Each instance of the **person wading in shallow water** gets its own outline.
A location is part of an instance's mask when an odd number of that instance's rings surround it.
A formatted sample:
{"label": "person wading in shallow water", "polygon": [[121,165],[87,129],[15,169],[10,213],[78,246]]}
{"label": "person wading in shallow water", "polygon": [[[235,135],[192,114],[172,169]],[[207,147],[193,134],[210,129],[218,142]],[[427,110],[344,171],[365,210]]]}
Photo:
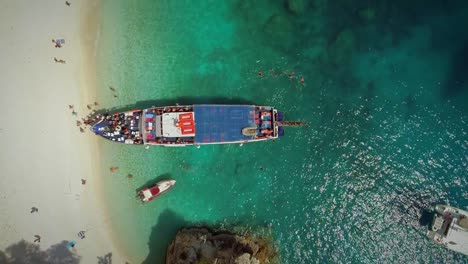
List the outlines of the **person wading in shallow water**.
{"label": "person wading in shallow water", "polygon": [[38,242],[39,243],[41,239],[41,236],[37,235],[35,235],[34,236],[36,239],[35,238],[34,242]]}
{"label": "person wading in shallow water", "polygon": [[31,213],[38,212],[38,208],[36,207],[32,207],[31,209]]}

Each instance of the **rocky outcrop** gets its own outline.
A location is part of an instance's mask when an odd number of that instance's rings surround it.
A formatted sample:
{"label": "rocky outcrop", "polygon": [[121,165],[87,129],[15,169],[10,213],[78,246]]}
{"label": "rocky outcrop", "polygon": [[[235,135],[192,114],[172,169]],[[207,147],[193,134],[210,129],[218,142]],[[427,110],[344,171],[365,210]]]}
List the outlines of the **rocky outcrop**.
{"label": "rocky outcrop", "polygon": [[273,245],[264,239],[253,236],[249,234],[243,235],[234,234],[223,231],[221,232],[212,232],[205,228],[190,228],[180,230],[173,241],[168,248],[166,258],[166,264],[252,264],[275,263],[277,255]]}

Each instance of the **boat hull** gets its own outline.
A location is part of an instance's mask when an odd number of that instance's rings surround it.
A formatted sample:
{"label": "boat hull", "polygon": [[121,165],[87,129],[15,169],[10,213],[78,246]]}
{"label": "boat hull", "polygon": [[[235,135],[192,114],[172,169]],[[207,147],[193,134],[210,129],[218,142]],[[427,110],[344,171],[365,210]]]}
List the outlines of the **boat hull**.
{"label": "boat hull", "polygon": [[282,114],[272,107],[266,106],[242,105],[188,105],[182,106],[156,107],[152,108],[107,114],[100,114],[91,118],[90,124],[94,133],[112,141],[120,143],[139,145],[152,145],[170,147],[195,146],[214,144],[241,144],[260,141],[274,140],[283,134],[282,128],[278,128],[277,121],[281,121]]}
{"label": "boat hull", "polygon": [[137,193],[138,196],[143,203],[147,203],[151,201],[155,198],[158,197],[167,192],[173,188],[176,182],[175,180],[165,180],[157,183],[149,187],[144,188]]}
{"label": "boat hull", "polygon": [[436,243],[446,248],[463,254],[468,255],[468,212],[448,205],[436,205],[434,209],[435,215],[430,227],[430,231],[427,232],[427,236]]}

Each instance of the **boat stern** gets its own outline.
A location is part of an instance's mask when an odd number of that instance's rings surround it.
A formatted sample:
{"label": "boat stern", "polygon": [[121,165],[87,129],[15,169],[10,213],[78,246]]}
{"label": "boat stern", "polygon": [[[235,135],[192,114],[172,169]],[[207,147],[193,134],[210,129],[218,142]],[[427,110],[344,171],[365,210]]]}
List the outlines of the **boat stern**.
{"label": "boat stern", "polygon": [[150,189],[149,188],[145,188],[138,192],[138,196],[143,203],[146,203],[152,200],[153,196]]}

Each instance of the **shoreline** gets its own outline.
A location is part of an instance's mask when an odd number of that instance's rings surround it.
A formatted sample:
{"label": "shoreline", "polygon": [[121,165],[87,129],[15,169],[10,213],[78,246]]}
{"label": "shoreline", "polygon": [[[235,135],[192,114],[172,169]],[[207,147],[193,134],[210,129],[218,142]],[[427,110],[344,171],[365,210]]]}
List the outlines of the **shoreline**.
{"label": "shoreline", "polygon": [[[0,4],[2,14],[0,32],[7,41],[1,45],[4,61],[0,65],[0,69],[6,76],[2,81],[4,88],[0,109],[6,114],[1,119],[2,126],[0,132],[4,138],[17,139],[8,141],[0,153],[0,164],[5,176],[0,179],[0,207],[3,212],[0,218],[0,228],[3,238],[0,242],[0,250],[8,253],[7,247],[18,245],[23,241],[40,246],[41,251],[48,251],[55,247],[64,247],[64,242],[75,241],[76,245],[73,251],[84,263],[94,263],[97,258],[110,259],[118,263],[124,263],[126,259],[118,248],[109,220],[109,210],[105,206],[99,153],[100,147],[96,138],[89,131],[81,134],[75,122],[86,115],[86,105],[95,102],[97,93],[96,54],[99,41],[99,23],[100,1],[73,2],[67,7],[64,2],[19,0]],[[50,39],[65,38],[64,46],[56,49]],[[73,105],[78,116],[72,116],[68,105]],[[82,240],[76,235],[80,231],[85,231],[86,237]],[[66,60],[66,64],[54,63],[54,58]],[[41,242],[33,242],[36,234],[41,236]],[[37,207],[39,211],[31,214],[31,207]],[[81,179],[86,179],[86,185],[82,184]],[[11,114],[11,109],[15,109],[15,115]]]}

